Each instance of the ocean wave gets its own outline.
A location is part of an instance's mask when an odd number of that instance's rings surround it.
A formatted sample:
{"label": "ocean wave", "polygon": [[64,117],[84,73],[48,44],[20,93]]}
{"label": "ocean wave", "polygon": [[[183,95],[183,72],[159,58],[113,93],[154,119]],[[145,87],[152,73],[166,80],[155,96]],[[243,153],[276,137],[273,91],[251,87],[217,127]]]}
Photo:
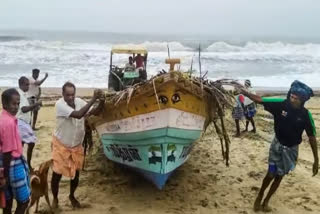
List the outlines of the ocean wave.
{"label": "ocean wave", "polygon": [[184,46],[182,43],[178,42],[151,42],[147,41],[139,45],[145,46],[148,51],[153,52],[167,52],[168,49],[167,49],[169,46],[170,51],[192,51],[192,48]]}
{"label": "ocean wave", "polygon": [[[54,41],[32,40],[23,40],[15,41],[9,40],[1,44],[3,46],[24,49],[28,48],[39,49],[52,49],[69,50],[82,51],[80,50],[95,51],[110,51],[113,45],[109,43],[78,43],[74,42]],[[192,51],[192,48],[185,46],[179,42],[153,42],[147,41],[143,43],[135,43],[135,45],[141,45],[145,47],[149,52],[167,52],[167,47],[169,46],[170,51]],[[128,43],[128,45],[132,45],[132,43]]]}
{"label": "ocean wave", "polygon": [[24,40],[28,39],[26,37],[18,36],[7,36],[3,35],[2,37],[0,34],[0,42],[16,41],[20,40]]}
{"label": "ocean wave", "polygon": [[[247,78],[252,77],[254,81],[259,85],[263,85],[286,86],[294,77],[305,81],[313,86],[320,84],[320,44],[294,44],[279,42],[268,43],[262,42],[247,42],[242,44],[236,45],[225,42],[215,42],[209,46],[201,53],[202,67],[203,72],[209,71],[208,77],[213,78]],[[28,74],[32,68],[37,67],[44,71],[49,72],[50,78],[46,81],[45,86],[54,86],[68,80],[78,83],[84,86],[92,87],[97,86],[101,87],[106,85],[109,63],[110,51],[112,47],[112,43],[83,42],[30,40],[25,39],[4,41],[0,42],[0,85],[6,82],[10,85],[16,85],[16,80],[19,76]],[[144,46],[149,50],[148,63],[148,77],[154,75],[159,71],[163,69],[167,70],[169,66],[165,64],[165,60],[168,56],[167,49],[169,45],[171,57],[176,57],[181,59],[181,67],[184,71],[190,68],[192,59],[193,59],[193,68],[197,70],[199,66],[198,59],[198,54],[195,48],[182,42],[177,41],[171,42],[161,42],[147,41],[139,44]],[[114,55],[113,61],[116,65],[123,66],[128,62],[128,55],[122,54]],[[8,73],[15,75],[13,79],[6,76]],[[266,81],[265,85],[262,81]]]}
{"label": "ocean wave", "polygon": [[270,43],[258,42],[248,42],[244,44],[246,45],[240,46],[236,45],[232,45],[225,42],[216,42],[210,45],[206,50],[208,52],[213,52],[232,53],[236,52],[245,53],[266,53],[287,54],[291,54],[312,55],[320,56],[320,44],[309,43],[305,44],[295,44],[280,42],[281,41],[277,42]]}

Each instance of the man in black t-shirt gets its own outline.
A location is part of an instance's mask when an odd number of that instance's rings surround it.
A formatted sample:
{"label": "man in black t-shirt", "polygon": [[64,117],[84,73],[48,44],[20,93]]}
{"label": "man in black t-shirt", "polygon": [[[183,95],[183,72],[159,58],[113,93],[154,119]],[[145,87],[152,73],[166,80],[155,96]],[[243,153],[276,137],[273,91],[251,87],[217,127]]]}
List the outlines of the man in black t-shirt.
{"label": "man in black t-shirt", "polygon": [[[298,81],[294,81],[291,86],[286,99],[272,98],[265,98],[250,93],[243,89],[241,93],[248,97],[252,100],[263,105],[266,111],[268,111],[274,116],[274,124],[275,136],[271,144],[269,152],[269,167],[268,172],[264,179],[260,190],[254,204],[254,210],[257,211],[261,209],[264,211],[272,211],[268,205],[270,199],[279,186],[283,177],[295,168],[298,155],[298,147],[302,140],[302,134],[305,129],[308,136],[310,145],[314,156],[313,172],[313,176],[318,173],[318,156],[315,125],[311,114],[304,106],[305,102],[313,95],[312,89],[306,85]],[[265,189],[273,182],[265,199],[262,201]]]}

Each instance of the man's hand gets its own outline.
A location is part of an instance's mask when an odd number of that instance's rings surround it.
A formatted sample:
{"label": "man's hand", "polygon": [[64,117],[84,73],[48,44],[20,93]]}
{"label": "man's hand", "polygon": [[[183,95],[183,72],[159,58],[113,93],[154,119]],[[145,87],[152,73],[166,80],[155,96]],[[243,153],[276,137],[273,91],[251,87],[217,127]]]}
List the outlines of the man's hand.
{"label": "man's hand", "polygon": [[42,100],[38,100],[36,103],[37,106],[42,106]]}
{"label": "man's hand", "polygon": [[94,91],[94,95],[93,96],[95,100],[100,99],[100,97],[104,96],[103,95],[103,94],[102,90],[98,89],[95,89]]}
{"label": "man's hand", "polygon": [[99,97],[99,101],[104,103],[105,101],[105,95],[102,93]]}
{"label": "man's hand", "polygon": [[313,172],[313,176],[314,176],[318,173],[319,163],[318,150],[317,141],[315,136],[309,136],[309,141],[312,151],[314,157]]}
{"label": "man's hand", "polygon": [[0,189],[4,188],[6,184],[7,183],[5,178],[0,178]]}
{"label": "man's hand", "polygon": [[317,161],[315,161],[313,165],[313,176],[317,175],[319,167],[319,162]]}

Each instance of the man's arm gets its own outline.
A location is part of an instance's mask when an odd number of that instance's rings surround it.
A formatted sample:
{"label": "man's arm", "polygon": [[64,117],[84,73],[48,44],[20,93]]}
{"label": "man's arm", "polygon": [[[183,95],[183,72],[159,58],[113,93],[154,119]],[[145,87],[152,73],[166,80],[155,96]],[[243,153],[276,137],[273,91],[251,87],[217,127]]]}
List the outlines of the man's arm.
{"label": "man's arm", "polygon": [[36,81],[35,84],[36,85],[40,86],[47,78],[48,77],[48,73],[45,73],[45,77],[43,79],[39,80]]}
{"label": "man's arm", "polygon": [[9,173],[11,158],[12,160],[11,152],[5,152],[7,153],[3,153],[3,162],[4,172],[4,176],[6,180],[7,185],[9,182]]}
{"label": "man's arm", "polygon": [[313,172],[313,176],[314,176],[318,173],[319,163],[318,152],[317,145],[317,141],[315,136],[309,136],[309,141],[312,151],[314,157]]}
{"label": "man's arm", "polygon": [[262,103],[262,97],[258,95],[248,92],[247,90],[241,89],[241,93],[252,100],[253,101],[257,103]]}
{"label": "man's arm", "polygon": [[94,94],[91,100],[83,107],[79,110],[75,111],[72,112],[69,117],[76,118],[76,119],[80,119],[87,113],[90,108],[100,96],[101,96],[102,92],[101,90],[96,90],[95,89]]}
{"label": "man's arm", "polygon": [[26,112],[32,111],[36,108],[42,105],[42,102],[40,101],[36,102],[35,104],[28,106],[23,106],[21,109],[21,111],[24,113],[28,113]]}

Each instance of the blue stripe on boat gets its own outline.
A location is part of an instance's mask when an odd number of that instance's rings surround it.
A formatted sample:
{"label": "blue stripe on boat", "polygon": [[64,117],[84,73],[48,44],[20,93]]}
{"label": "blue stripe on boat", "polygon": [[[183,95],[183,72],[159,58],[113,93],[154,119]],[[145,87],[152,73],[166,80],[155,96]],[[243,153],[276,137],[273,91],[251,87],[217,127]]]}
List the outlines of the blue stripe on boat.
{"label": "blue stripe on boat", "polygon": [[123,164],[138,171],[146,178],[151,181],[160,189],[164,186],[166,181],[175,169],[182,165],[187,160],[192,147],[193,142],[199,138],[201,134],[201,130],[188,130],[168,127],[166,128],[133,133],[111,134],[104,134],[101,138],[103,145],[105,154],[109,159],[118,163]]}

